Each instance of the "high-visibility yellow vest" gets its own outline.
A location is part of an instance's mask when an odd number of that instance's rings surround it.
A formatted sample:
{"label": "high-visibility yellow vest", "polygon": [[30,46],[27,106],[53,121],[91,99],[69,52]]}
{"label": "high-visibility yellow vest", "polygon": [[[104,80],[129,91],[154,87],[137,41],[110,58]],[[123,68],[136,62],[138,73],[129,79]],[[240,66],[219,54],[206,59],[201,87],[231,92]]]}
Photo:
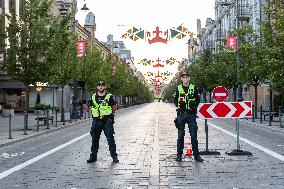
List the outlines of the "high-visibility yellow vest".
{"label": "high-visibility yellow vest", "polygon": [[182,85],[179,85],[178,88],[179,97],[178,100],[178,108],[181,108],[181,104],[185,105],[186,110],[187,109],[191,109],[194,108],[196,101],[195,97],[194,96],[194,85],[190,84],[189,87],[188,91],[186,94],[185,92]]}
{"label": "high-visibility yellow vest", "polygon": [[96,102],[96,97],[95,93],[92,97],[93,105],[91,108],[92,113],[93,117],[99,117],[112,114],[112,109],[110,105],[109,107],[109,102],[111,95],[109,92],[105,97],[103,101],[99,104]]}

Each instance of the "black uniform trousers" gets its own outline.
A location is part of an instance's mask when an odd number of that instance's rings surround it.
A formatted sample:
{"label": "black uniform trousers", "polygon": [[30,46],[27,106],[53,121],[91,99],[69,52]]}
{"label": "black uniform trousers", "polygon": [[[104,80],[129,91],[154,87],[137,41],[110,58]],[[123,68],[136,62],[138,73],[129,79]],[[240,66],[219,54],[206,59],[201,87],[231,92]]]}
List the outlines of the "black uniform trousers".
{"label": "black uniform trousers", "polygon": [[99,119],[93,118],[92,126],[90,134],[91,134],[92,139],[91,154],[91,158],[93,157],[97,157],[97,152],[98,154],[100,136],[102,131],[104,131],[104,133],[107,139],[109,147],[109,152],[110,150],[111,157],[113,157],[117,156],[116,150],[116,146],[114,136],[114,129],[112,121],[110,118]]}
{"label": "black uniform trousers", "polygon": [[178,130],[177,149],[177,153],[179,154],[183,154],[184,144],[185,129],[185,125],[186,123],[188,124],[189,132],[191,137],[191,141],[193,153],[194,156],[198,156],[199,154],[198,146],[197,133],[198,128],[196,120],[196,114],[189,112],[185,112],[183,113],[178,113],[177,118],[178,126]]}

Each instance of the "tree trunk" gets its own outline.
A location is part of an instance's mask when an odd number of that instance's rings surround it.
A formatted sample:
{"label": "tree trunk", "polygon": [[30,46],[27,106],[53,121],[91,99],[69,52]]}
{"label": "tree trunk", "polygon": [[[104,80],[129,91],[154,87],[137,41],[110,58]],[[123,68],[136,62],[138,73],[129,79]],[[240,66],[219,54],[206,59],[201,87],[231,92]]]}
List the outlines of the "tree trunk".
{"label": "tree trunk", "polygon": [[258,108],[257,99],[257,86],[259,85],[254,85],[255,93],[255,118],[259,117],[257,115],[257,109],[258,111],[257,106]]}
{"label": "tree trunk", "polygon": [[65,118],[64,103],[64,87],[65,86],[61,87],[62,91],[61,96],[61,123],[62,121],[64,126],[65,124]]}

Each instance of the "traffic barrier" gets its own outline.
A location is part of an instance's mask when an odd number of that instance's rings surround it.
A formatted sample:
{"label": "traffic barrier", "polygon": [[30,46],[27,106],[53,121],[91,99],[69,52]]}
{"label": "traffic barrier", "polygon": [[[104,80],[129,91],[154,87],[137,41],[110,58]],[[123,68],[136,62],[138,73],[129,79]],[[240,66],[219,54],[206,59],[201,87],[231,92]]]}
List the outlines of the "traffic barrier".
{"label": "traffic barrier", "polygon": [[212,97],[219,102],[213,103],[206,103],[206,98],[206,91],[205,90],[203,95],[204,97],[203,101],[205,102],[205,103],[200,103],[197,109],[197,113],[196,117],[198,118],[205,119],[206,144],[206,148],[205,152],[202,152],[203,155],[216,154],[213,152],[214,153],[209,153],[208,146],[208,130],[207,119],[222,118],[236,118],[236,122],[237,142],[237,149],[232,151],[231,153],[226,153],[229,155],[253,155],[249,152],[240,150],[239,139],[239,119],[242,118],[253,117],[255,112],[254,113],[253,108],[252,101],[229,102],[223,102],[227,99],[228,95],[227,89],[221,86],[217,86],[212,92]]}

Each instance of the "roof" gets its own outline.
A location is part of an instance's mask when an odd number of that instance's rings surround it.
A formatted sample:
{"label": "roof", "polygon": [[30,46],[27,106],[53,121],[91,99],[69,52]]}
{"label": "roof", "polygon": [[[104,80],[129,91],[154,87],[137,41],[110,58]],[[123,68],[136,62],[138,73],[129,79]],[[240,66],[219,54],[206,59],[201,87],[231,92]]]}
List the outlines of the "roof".
{"label": "roof", "polygon": [[25,85],[21,82],[15,81],[0,81],[0,89],[26,89]]}
{"label": "roof", "polygon": [[91,12],[89,12],[86,16],[85,21],[85,25],[89,26],[93,26],[95,21],[95,15]]}

